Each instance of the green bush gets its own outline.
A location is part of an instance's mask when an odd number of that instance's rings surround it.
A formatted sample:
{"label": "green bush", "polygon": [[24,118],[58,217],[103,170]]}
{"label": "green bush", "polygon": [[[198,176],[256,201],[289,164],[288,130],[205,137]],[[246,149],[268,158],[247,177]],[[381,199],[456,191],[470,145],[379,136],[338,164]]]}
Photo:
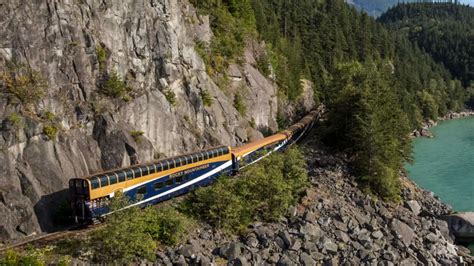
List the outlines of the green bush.
{"label": "green bush", "polygon": [[211,95],[208,90],[201,90],[200,95],[203,102],[204,106],[211,106],[213,102],[213,99]]}
{"label": "green bush", "polygon": [[165,93],[164,93],[167,100],[171,105],[171,106],[175,106],[177,105],[177,101],[176,94],[171,90],[166,90]]}
{"label": "green bush", "polygon": [[111,210],[119,210],[107,216],[104,227],[94,232],[89,243],[97,262],[129,263],[138,259],[146,259],[152,261],[155,259],[155,251],[159,242],[169,245],[173,245],[177,243],[186,236],[192,226],[193,222],[183,215],[171,208],[162,208],[150,207],[143,209],[136,207],[132,207],[122,210],[121,209],[129,204],[128,199],[122,195],[117,194],[110,202]]}
{"label": "green bush", "polygon": [[144,134],[144,132],[142,131],[136,130],[132,130],[130,133],[130,134],[135,141],[136,142],[138,143],[141,142],[141,138]]}
{"label": "green bush", "polygon": [[117,98],[123,97],[127,98],[128,92],[129,94],[130,89],[114,69],[107,75],[105,82],[101,85],[100,91],[105,95],[110,97]]}
{"label": "green bush", "polygon": [[245,116],[247,109],[246,105],[245,105],[243,97],[239,94],[237,93],[234,98],[234,101],[233,106],[234,106],[241,116]]}
{"label": "green bush", "polygon": [[269,66],[270,65],[270,61],[267,55],[266,54],[259,56],[256,60],[256,67],[259,71],[261,73],[266,77],[268,77],[271,73]]}
{"label": "green bush", "polygon": [[42,117],[48,121],[52,122],[56,119],[56,115],[50,111],[46,110],[43,114]]}
{"label": "green bush", "polygon": [[47,86],[46,81],[42,77],[39,72],[36,71],[27,66],[23,65],[9,64],[8,67],[8,71],[4,72],[0,72],[0,78],[3,82],[7,93],[12,96],[22,104],[34,104],[38,102],[45,94]]}
{"label": "green bush", "polygon": [[199,189],[183,202],[183,210],[209,223],[214,226],[230,233],[239,233],[244,231],[252,220],[275,221],[286,212],[289,207],[297,202],[308,183],[306,165],[303,155],[296,149],[291,149],[283,154],[273,154],[257,164],[243,170],[237,178],[221,177],[214,185]]}
{"label": "green bush", "polygon": [[196,191],[184,202],[183,207],[184,211],[191,215],[194,215],[215,227],[231,233],[244,231],[247,226],[252,220],[251,208],[248,201],[244,199],[237,193],[239,181],[243,181],[223,176],[216,183],[211,186],[199,189]]}
{"label": "green bush", "polygon": [[15,128],[21,128],[23,125],[22,119],[20,115],[19,114],[14,112],[7,116],[7,120],[13,124]]}
{"label": "green bush", "polygon": [[43,133],[51,140],[55,139],[57,135],[59,130],[57,126],[58,125],[52,124],[48,124],[43,127]]}
{"label": "green bush", "polygon": [[246,41],[250,36],[254,36],[256,31],[255,19],[250,1],[246,0],[240,1],[210,1],[192,0],[191,3],[195,5],[201,13],[206,13],[210,15],[210,22],[214,35],[209,46],[199,41],[196,42],[195,49],[202,57],[206,65],[207,73],[213,76],[223,73],[231,62],[238,62],[243,53]]}
{"label": "green bush", "polygon": [[102,45],[97,45],[96,48],[96,53],[99,65],[99,69],[100,71],[104,71],[105,70],[105,66],[107,54],[106,51]]}
{"label": "green bush", "polygon": [[51,247],[46,247],[41,249],[37,248],[29,247],[25,250],[20,253],[12,249],[8,249],[0,260],[0,265],[11,266],[23,265],[34,266],[41,266],[48,265],[53,263],[53,255]]}

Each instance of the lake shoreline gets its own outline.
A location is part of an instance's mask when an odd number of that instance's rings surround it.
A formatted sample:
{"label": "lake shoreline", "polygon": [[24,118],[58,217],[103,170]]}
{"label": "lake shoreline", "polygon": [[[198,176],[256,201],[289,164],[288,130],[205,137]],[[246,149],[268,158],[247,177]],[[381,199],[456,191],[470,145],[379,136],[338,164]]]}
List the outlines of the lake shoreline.
{"label": "lake shoreline", "polygon": [[431,120],[431,119],[424,122],[420,128],[418,129],[413,130],[411,134],[410,135],[411,138],[424,137],[432,138],[434,137],[431,131],[430,130],[431,128],[437,126],[439,122],[452,120],[465,118],[470,117],[474,117],[474,110],[472,110],[466,109],[466,110],[459,112],[453,112],[451,111],[447,113],[447,114],[443,116],[438,118],[437,121]]}
{"label": "lake shoreline", "polygon": [[[462,119],[472,117],[474,117],[474,110],[465,110],[461,112],[450,112],[444,116],[437,119],[437,121],[429,120],[424,123],[419,129],[413,131],[410,135],[413,139],[418,138],[434,138],[433,127],[440,125],[438,122],[448,121]],[[413,177],[409,179],[421,188],[423,185],[423,189],[430,191],[433,189],[436,190],[433,186],[427,189],[423,182],[417,183],[415,182],[421,182],[417,178]],[[471,255],[474,251],[474,242],[468,243],[462,243],[464,246],[468,246],[471,250]],[[445,198],[437,198],[442,202],[450,205],[454,203]],[[453,207],[453,214],[458,213],[466,213],[466,210],[461,210],[459,211]],[[462,176],[457,175],[460,179]],[[469,211],[474,211],[473,209]],[[417,161],[421,159],[419,159],[419,157]]]}

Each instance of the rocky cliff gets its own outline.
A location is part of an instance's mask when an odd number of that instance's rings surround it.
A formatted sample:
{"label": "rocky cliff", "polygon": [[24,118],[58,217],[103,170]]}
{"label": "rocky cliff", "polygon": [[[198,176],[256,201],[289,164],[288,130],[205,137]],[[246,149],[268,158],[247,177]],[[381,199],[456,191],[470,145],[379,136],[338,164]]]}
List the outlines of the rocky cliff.
{"label": "rocky cliff", "polygon": [[[208,74],[202,60],[194,49],[196,39],[207,43],[212,37],[208,17],[197,15],[193,7],[186,1],[171,0],[133,1],[92,0],[20,1],[7,0],[0,3],[0,115],[0,240],[13,239],[53,229],[53,217],[65,200],[68,178],[87,175],[101,170],[119,167],[220,144],[233,145],[261,137],[260,129],[277,130],[276,116],[278,109],[276,88],[272,80],[262,75],[255,67],[254,55],[259,45],[248,45],[241,65],[230,65],[230,82],[226,88],[219,88]],[[236,91],[242,92],[247,111],[243,113],[235,109]],[[36,90],[45,87],[31,99],[25,96]],[[305,106],[311,108],[311,96]]]}

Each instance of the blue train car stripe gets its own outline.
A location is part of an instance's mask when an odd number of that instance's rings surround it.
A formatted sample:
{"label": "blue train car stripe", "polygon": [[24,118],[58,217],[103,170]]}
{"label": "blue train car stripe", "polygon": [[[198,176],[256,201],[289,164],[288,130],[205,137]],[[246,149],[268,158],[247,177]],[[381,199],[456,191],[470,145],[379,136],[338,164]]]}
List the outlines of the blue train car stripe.
{"label": "blue train car stripe", "polygon": [[[274,152],[278,151],[279,150],[286,145],[288,141],[286,140],[284,140],[280,145],[274,148],[274,150],[267,153],[263,156],[239,168],[242,169],[246,168],[246,167],[258,162],[259,161],[267,157]],[[242,160],[246,159],[244,158],[251,154],[259,151],[261,149],[259,149],[255,151],[252,151],[242,156],[241,160]]]}
{"label": "blue train car stripe", "polygon": [[159,198],[167,196],[169,194],[180,191],[186,187],[193,185],[201,181],[202,181],[211,176],[221,172],[227,168],[231,167],[232,163],[231,159],[223,164],[208,172],[190,181],[178,186],[159,194],[145,199],[141,201],[128,206],[123,209],[125,209],[134,206],[140,205]]}

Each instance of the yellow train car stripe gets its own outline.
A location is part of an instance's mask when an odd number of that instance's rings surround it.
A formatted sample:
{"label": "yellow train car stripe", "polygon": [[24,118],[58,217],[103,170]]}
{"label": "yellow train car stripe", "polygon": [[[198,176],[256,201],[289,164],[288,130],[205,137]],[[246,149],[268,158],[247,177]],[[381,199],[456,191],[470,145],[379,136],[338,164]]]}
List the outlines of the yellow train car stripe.
{"label": "yellow train car stripe", "polygon": [[232,149],[232,154],[238,158],[239,157],[244,155],[253,150],[255,150],[275,142],[284,140],[288,137],[286,135],[282,134],[279,133],[266,138],[262,139],[258,141],[254,142]]}
{"label": "yellow train car stripe", "polygon": [[230,153],[229,154],[198,162],[160,172],[138,178],[127,180],[127,181],[94,189],[90,191],[90,198],[91,200],[106,196],[118,191],[122,191],[132,186],[148,182],[149,181],[175,173],[203,165],[223,161],[229,161],[233,158]]}

